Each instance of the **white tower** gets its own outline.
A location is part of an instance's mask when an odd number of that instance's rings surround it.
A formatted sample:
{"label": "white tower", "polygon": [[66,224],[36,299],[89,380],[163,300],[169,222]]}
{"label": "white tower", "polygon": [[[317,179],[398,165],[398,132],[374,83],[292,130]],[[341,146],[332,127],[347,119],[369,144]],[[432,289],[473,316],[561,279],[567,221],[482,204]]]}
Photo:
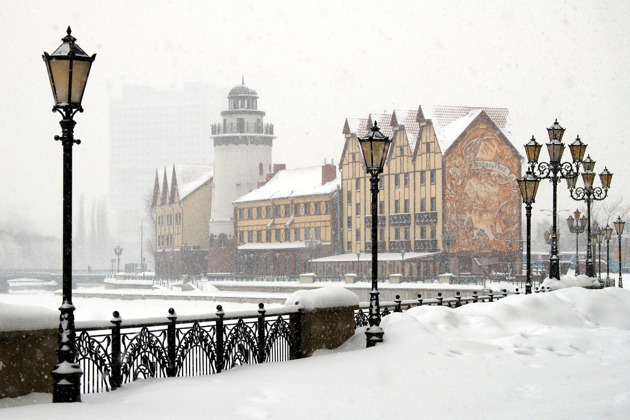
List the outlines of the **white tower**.
{"label": "white tower", "polygon": [[212,124],[212,136],[214,143],[214,180],[209,231],[211,235],[227,234],[231,238],[234,234],[233,201],[257,188],[259,182],[265,181],[266,174],[272,171],[273,124],[263,124],[264,111],[257,110],[257,91],[245,86],[243,78],[242,84],[231,89],[228,96],[229,109],[221,112],[222,123]]}

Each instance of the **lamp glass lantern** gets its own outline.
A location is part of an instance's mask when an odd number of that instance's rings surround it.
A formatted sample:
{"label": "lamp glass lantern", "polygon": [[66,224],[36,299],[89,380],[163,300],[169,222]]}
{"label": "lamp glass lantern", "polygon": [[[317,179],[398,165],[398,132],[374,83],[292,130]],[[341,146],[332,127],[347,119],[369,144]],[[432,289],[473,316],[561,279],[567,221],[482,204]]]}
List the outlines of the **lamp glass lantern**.
{"label": "lamp glass lantern", "polygon": [[586,144],[582,142],[579,136],[577,136],[576,140],[568,146],[570,150],[572,156],[573,162],[580,162],[583,160],[584,156],[587,146]]}
{"label": "lamp glass lantern", "polygon": [[534,203],[540,180],[531,172],[529,170],[523,178],[518,180],[519,186],[524,203]]}
{"label": "lamp glass lantern", "polygon": [[71,34],[71,28],[67,27],[67,34],[62,40],[63,42],[52,54],[44,53],[43,58],[46,64],[56,107],[76,109],[80,108],[84,92],[91,67],[96,55],[89,56],[75,43],[76,39]]}
{"label": "lamp glass lantern", "polygon": [[621,218],[620,215],[617,220],[614,222],[615,230],[617,235],[620,236],[623,234],[625,223]]}
{"label": "lamp glass lantern", "polygon": [[608,171],[606,167],[605,168],[599,175],[601,183],[603,188],[606,189],[610,188],[610,185],[612,180],[613,174]]}
{"label": "lamp glass lantern", "polygon": [[524,145],[529,163],[533,163],[537,162],[541,151],[542,145],[537,142],[533,136],[528,143]]}
{"label": "lamp glass lantern", "polygon": [[368,172],[382,173],[391,142],[390,138],[382,134],[375,120],[374,124],[369,133],[365,136],[358,139],[360,144],[366,167]]}
{"label": "lamp glass lantern", "polygon": [[589,154],[586,158],[582,161],[584,169],[587,171],[593,171],[595,166],[596,161],[592,160]]}
{"label": "lamp glass lantern", "polygon": [[608,241],[611,239],[612,235],[613,229],[607,224],[605,228],[603,229],[604,237],[605,240]]}
{"label": "lamp glass lantern", "polygon": [[596,240],[599,244],[600,243],[603,241],[605,234],[602,228],[597,228],[596,233]]}
{"label": "lamp glass lantern", "polygon": [[555,138],[559,142],[561,141],[565,130],[563,127],[561,127],[556,119],[552,125],[548,128],[547,129],[550,142],[551,140],[552,142]]}
{"label": "lamp glass lantern", "polygon": [[565,149],[565,145],[556,138],[553,138],[550,142],[546,144],[551,163],[552,162],[560,162]]}
{"label": "lamp glass lantern", "polygon": [[594,179],[595,177],[595,173],[591,170],[586,170],[582,175],[583,180],[585,188],[585,189],[589,190],[592,188]]}

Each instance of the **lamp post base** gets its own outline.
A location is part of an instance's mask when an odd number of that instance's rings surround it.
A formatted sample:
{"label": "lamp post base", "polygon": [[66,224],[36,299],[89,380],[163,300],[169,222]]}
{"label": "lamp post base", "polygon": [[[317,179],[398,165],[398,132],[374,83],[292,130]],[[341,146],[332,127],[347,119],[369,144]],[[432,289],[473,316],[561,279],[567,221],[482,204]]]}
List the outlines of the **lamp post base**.
{"label": "lamp post base", "polygon": [[384,331],[380,326],[374,325],[367,328],[365,334],[367,343],[366,348],[372,347],[379,343],[383,342]]}
{"label": "lamp post base", "polygon": [[54,370],[51,373],[54,379],[53,390],[53,403],[81,402],[80,386],[82,373],[81,369],[78,363],[62,362],[55,366]]}

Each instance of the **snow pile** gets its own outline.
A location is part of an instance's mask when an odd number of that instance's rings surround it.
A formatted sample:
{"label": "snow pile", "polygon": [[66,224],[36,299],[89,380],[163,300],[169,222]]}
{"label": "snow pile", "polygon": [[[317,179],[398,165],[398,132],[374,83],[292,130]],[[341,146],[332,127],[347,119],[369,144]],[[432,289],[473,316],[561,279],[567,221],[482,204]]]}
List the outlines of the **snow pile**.
{"label": "snow pile", "polygon": [[206,419],[210,411],[213,418],[238,419],[379,419],[400,418],[463,419],[626,419],[630,410],[630,392],[628,388],[630,367],[630,292],[617,288],[591,290],[575,287],[547,293],[508,296],[498,302],[470,304],[457,309],[433,306],[423,306],[384,317],[381,324],[385,332],[384,342],[370,349],[365,348],[365,328],[361,328],[338,350],[319,350],[314,357],[289,362],[247,366],[205,377],[141,380],[110,393],[84,395],[82,404],[69,405],[41,403],[41,394],[23,398],[20,402],[1,400],[0,405],[11,406],[33,400],[33,405],[3,408],[2,416],[15,420],[39,418],[92,419],[111,418],[114,412],[126,418],[175,419]]}
{"label": "snow pile", "polygon": [[569,287],[599,287],[600,285],[599,281],[595,278],[589,277],[585,275],[571,276],[573,275],[562,275],[560,280],[553,278],[546,277],[541,286],[546,290],[548,286],[552,290],[556,290]]}
{"label": "snow pile", "polygon": [[350,306],[359,306],[359,300],[357,295],[341,286],[337,285],[331,285],[326,287],[312,290],[300,290],[291,294],[285,302],[285,306],[290,306],[297,305],[301,308],[309,310],[320,308],[345,307]]}
{"label": "snow pile", "polygon": [[38,306],[18,305],[0,302],[0,331],[23,331],[30,330],[53,329],[58,328],[59,322],[59,311],[43,308]]}

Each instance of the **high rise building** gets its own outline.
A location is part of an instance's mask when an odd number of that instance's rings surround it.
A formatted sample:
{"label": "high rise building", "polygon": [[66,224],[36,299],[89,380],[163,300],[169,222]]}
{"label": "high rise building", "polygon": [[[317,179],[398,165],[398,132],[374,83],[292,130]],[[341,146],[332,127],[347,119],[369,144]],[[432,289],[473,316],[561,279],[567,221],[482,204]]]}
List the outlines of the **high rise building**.
{"label": "high rise building", "polygon": [[[128,262],[140,261],[140,226],[150,207],[155,169],[171,165],[175,162],[186,164],[210,164],[213,159],[213,152],[208,142],[209,128],[214,117],[221,109],[223,92],[211,86],[197,83],[191,83],[178,90],[160,90],[139,86],[126,86],[121,97],[112,98],[110,102],[109,202],[115,221],[111,234],[114,241],[125,248],[124,258]],[[145,228],[151,223],[145,219],[144,224]],[[151,233],[144,237],[155,238]]]}

